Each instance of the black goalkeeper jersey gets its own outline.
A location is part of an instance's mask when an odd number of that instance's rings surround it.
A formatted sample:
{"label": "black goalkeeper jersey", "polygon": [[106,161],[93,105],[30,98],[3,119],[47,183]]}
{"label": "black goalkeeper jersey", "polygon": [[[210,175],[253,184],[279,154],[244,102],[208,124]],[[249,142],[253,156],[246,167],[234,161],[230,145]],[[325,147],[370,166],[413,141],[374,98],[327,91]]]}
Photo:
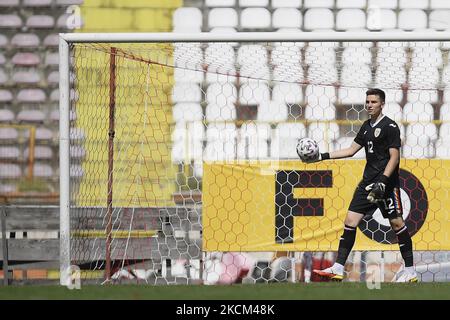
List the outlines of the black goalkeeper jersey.
{"label": "black goalkeeper jersey", "polygon": [[[379,177],[383,174],[390,157],[389,148],[395,148],[399,149],[401,147],[400,132],[398,125],[386,115],[373,126],[370,123],[370,119],[364,122],[354,141],[358,144],[365,148],[366,158],[367,162],[364,171],[362,184],[366,185],[377,181]],[[390,187],[399,186],[399,164],[397,166],[392,174],[389,178],[388,186]]]}

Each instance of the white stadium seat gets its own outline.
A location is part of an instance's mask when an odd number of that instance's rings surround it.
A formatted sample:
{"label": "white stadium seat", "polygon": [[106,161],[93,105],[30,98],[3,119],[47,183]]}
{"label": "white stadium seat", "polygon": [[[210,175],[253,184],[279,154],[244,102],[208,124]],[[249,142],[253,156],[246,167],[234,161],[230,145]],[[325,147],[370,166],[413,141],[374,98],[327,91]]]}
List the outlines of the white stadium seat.
{"label": "white stadium seat", "polygon": [[225,141],[219,140],[215,140],[213,141],[208,141],[205,148],[203,155],[203,159],[207,161],[228,161],[232,160],[236,158],[236,140]]}
{"label": "white stadium seat", "polygon": [[337,9],[352,8],[356,8],[363,9],[366,7],[367,1],[365,0],[336,0],[336,7]]}
{"label": "white stadium seat", "polygon": [[339,10],[336,16],[336,29],[345,31],[352,29],[360,29],[366,27],[366,19],[365,12],[360,9],[343,9]]}
{"label": "white stadium seat", "polygon": [[432,121],[434,117],[434,113],[432,105],[429,103],[413,102],[407,102],[403,109],[403,120],[408,122],[427,121]]}
{"label": "white stadium seat", "polygon": [[208,18],[208,28],[223,27],[231,27],[236,28],[238,25],[238,15],[235,9],[231,8],[214,8],[209,11]]}
{"label": "white stadium seat", "polygon": [[172,89],[172,100],[174,103],[183,102],[201,102],[202,98],[202,93],[200,88],[197,84],[193,83],[175,83],[175,84]]}
{"label": "white stadium seat", "polygon": [[273,12],[272,17],[272,27],[277,29],[282,28],[300,28],[302,25],[302,16],[300,10],[293,8],[278,8]]}
{"label": "white stadium seat", "polygon": [[341,85],[348,86],[366,86],[372,82],[372,74],[371,69],[369,65],[363,65],[357,65],[343,66],[340,81]]}
{"label": "white stadium seat", "polygon": [[387,67],[392,66],[399,67],[403,67],[407,61],[407,53],[403,46],[397,47],[399,46],[384,46],[379,48],[377,53],[376,60],[377,64],[381,66],[385,66]]}
{"label": "white stadium seat", "polygon": [[304,0],[304,8],[333,8],[334,6],[334,0]]}
{"label": "white stadium seat", "polygon": [[345,48],[342,54],[342,63],[346,65],[351,65],[370,64],[372,60],[372,55],[370,49],[365,47],[347,47],[349,48]]}
{"label": "white stadium seat", "polygon": [[[440,9],[439,10],[435,10],[430,13],[429,16],[429,26],[431,29],[442,30],[446,30],[450,27],[448,21],[450,21],[450,10],[446,10]],[[449,3],[450,5],[450,2],[446,1]]]}
{"label": "white stadium seat", "polygon": [[366,90],[365,88],[351,87],[347,87],[343,86],[338,89],[338,91],[339,103],[344,104],[356,104],[363,105],[365,104]]}
{"label": "white stadium seat", "polygon": [[239,92],[239,100],[240,104],[247,105],[252,105],[259,104],[264,101],[270,101],[270,91],[268,86],[266,83],[258,82],[249,82],[251,83],[246,83],[241,86]]}
{"label": "white stadium seat", "polygon": [[308,127],[308,137],[312,138],[319,144],[320,152],[329,152],[334,150],[334,145],[333,141],[339,138],[339,127],[336,123],[330,122],[332,123],[316,123],[312,122]]}
{"label": "white stadium seat", "polygon": [[[440,107],[439,118],[442,121],[450,121],[450,105],[449,103],[445,103]],[[449,137],[450,139],[450,134]]]}
{"label": "white stadium seat", "polygon": [[367,7],[369,8],[373,7],[391,9],[397,9],[398,1],[399,0],[368,0],[368,2]]}
{"label": "white stadium seat", "polygon": [[221,140],[222,141],[228,141],[235,140],[237,135],[236,127],[234,123],[225,123],[220,122],[216,123],[210,123],[207,128],[206,131],[206,140],[211,141]]}
{"label": "white stadium seat", "polygon": [[214,104],[220,106],[227,106],[232,105],[233,107],[237,100],[237,90],[236,86],[230,83],[214,83],[209,85],[206,91],[206,100],[208,104]]}
{"label": "white stadium seat", "polygon": [[239,78],[241,83],[255,82],[259,82],[263,81],[266,82],[270,81],[270,70],[268,65],[245,65],[241,67],[240,72],[240,78]]}
{"label": "white stadium seat", "polygon": [[423,89],[434,88],[439,82],[439,71],[437,67],[429,65],[418,65],[416,64],[411,67],[409,71],[408,78],[408,83],[411,89]]}
{"label": "white stadium seat", "polygon": [[239,6],[242,7],[267,7],[269,4],[269,0],[239,0]]}
{"label": "white stadium seat", "polygon": [[203,63],[203,52],[199,44],[193,44],[181,43],[179,44],[174,44],[174,62],[175,66],[192,70],[201,70]]}
{"label": "white stadium seat", "polygon": [[205,75],[204,71],[202,70],[189,69],[179,68],[175,68],[174,73],[174,78],[175,82],[180,83],[184,82],[189,83],[195,83],[199,84],[203,82]]}
{"label": "white stadium seat", "polygon": [[391,119],[398,123],[399,125],[402,120],[403,114],[402,109],[398,103],[392,102],[386,102],[384,106],[382,112]]}
{"label": "white stadium seat", "polygon": [[399,0],[399,9],[428,9],[429,1],[430,0]]}
{"label": "white stadium seat", "polygon": [[439,130],[439,135],[440,139],[442,139],[446,141],[450,141],[450,123],[442,123]]}
{"label": "white stadium seat", "polygon": [[438,131],[435,124],[431,123],[412,123],[406,127],[406,135],[407,139],[413,136],[418,138],[421,137],[426,137],[431,141],[433,142],[437,140],[438,136]]}
{"label": "white stadium seat", "polygon": [[236,119],[236,109],[234,105],[218,106],[220,105],[212,104],[208,104],[206,107],[205,113],[205,117],[207,121],[232,121]]}
{"label": "white stadium seat", "polygon": [[271,61],[273,65],[278,65],[285,64],[290,65],[301,64],[301,48],[293,43],[288,43],[284,42],[286,43],[275,44],[271,52]]}
{"label": "white stadium seat", "polygon": [[319,46],[308,46],[305,51],[305,63],[308,65],[313,65],[317,66],[324,65],[333,65],[336,61],[336,56],[335,51],[333,47]]}
{"label": "white stadium seat", "polygon": [[306,87],[305,96],[306,103],[312,106],[319,105],[324,105],[328,106],[334,103],[337,100],[335,88],[331,86],[313,86],[311,85]]}
{"label": "white stadium seat", "polygon": [[442,53],[440,49],[435,47],[417,47],[413,49],[411,60],[412,65],[427,65],[437,67],[441,67],[443,63]]}
{"label": "white stadium seat", "polygon": [[199,121],[203,119],[203,113],[201,105],[197,103],[177,103],[173,108],[173,117],[174,121],[179,122],[184,122]]}
{"label": "white stadium seat", "polygon": [[321,66],[311,65],[308,69],[308,81],[313,84],[327,85],[331,85],[335,84],[338,80],[338,73],[336,67],[332,65],[328,66]]}
{"label": "white stadium seat", "polygon": [[231,7],[235,5],[236,1],[237,0],[206,0],[204,4],[208,7]]}
{"label": "white stadium seat", "polygon": [[405,9],[401,10],[398,16],[398,28],[400,29],[407,30],[422,29],[426,28],[428,24],[427,20],[427,16],[424,10],[418,9]]}
{"label": "white stadium seat", "polygon": [[271,24],[271,16],[269,11],[265,8],[246,8],[241,11],[240,22],[241,28],[246,29],[265,29],[270,28]]}
{"label": "white stadium seat", "polygon": [[274,130],[273,138],[271,144],[271,158],[274,159],[298,159],[298,155],[296,151],[296,148],[298,140],[306,136],[306,130],[305,126],[301,123],[280,123]]}
{"label": "white stadium seat", "polygon": [[412,136],[407,136],[406,141],[403,147],[402,157],[406,158],[417,159],[426,158],[430,158],[434,157],[434,149],[433,145],[428,137],[424,136],[420,137]]}
{"label": "white stadium seat", "polygon": [[450,9],[450,2],[447,0],[430,0],[430,8],[433,9]]}
{"label": "white stadium seat", "polygon": [[268,141],[271,136],[271,129],[269,124],[265,123],[257,123],[252,122],[248,123],[244,123],[241,127],[239,131],[239,138],[237,144],[237,159],[258,159],[267,158],[269,154]]}
{"label": "white stadium seat", "polygon": [[268,54],[266,48],[261,45],[252,44],[248,45],[243,45],[238,49],[237,56],[237,62],[240,66],[245,65],[255,66],[256,65],[266,65],[268,61]]}
{"label": "white stadium seat", "polygon": [[287,104],[300,104],[303,100],[303,94],[301,86],[299,84],[291,83],[287,83],[281,82],[283,83],[278,83],[274,85],[272,92],[272,99],[276,101],[281,101]]}
{"label": "white stadium seat", "polygon": [[173,25],[174,29],[178,28],[179,29],[186,28],[190,29],[194,28],[194,29],[198,28],[201,29],[203,22],[202,16],[202,12],[200,9],[193,7],[181,7],[176,9],[173,13]]}
{"label": "white stadium seat", "polygon": [[283,8],[287,7],[300,8],[302,7],[302,0],[272,0],[271,3],[272,7],[275,8]]}
{"label": "white stadium seat", "polygon": [[313,8],[307,10],[304,15],[304,30],[329,29],[333,29],[335,25],[334,24],[334,17],[333,13],[330,9],[326,8]]}
{"label": "white stadium seat", "polygon": [[450,159],[450,140],[437,139],[436,144],[435,143],[436,155],[435,153],[436,158],[449,159]]}
{"label": "white stadium seat", "polygon": [[402,66],[389,66],[381,65],[377,67],[375,74],[375,82],[378,86],[383,88],[388,87],[392,87],[399,88],[406,83],[406,69]]}
{"label": "white stadium seat", "polygon": [[407,93],[407,98],[408,102],[413,102],[413,103],[417,101],[420,102],[425,103],[429,102],[430,103],[437,103],[438,101],[438,91],[436,90],[424,89],[426,90],[417,90],[409,89]]}
{"label": "white stadium seat", "polygon": [[273,81],[280,81],[294,83],[303,83],[304,81],[304,73],[303,66],[300,64],[282,64],[277,66],[276,66],[273,71]]}
{"label": "white stadium seat", "polygon": [[306,105],[305,110],[305,119],[310,120],[332,120],[336,119],[336,109],[334,105],[329,105],[323,104],[325,105]]}
{"label": "white stadium seat", "polygon": [[276,101],[264,101],[259,104],[257,115],[257,121],[266,122],[277,122],[286,121],[288,118],[288,110],[287,106],[284,102]]}
{"label": "white stadium seat", "polygon": [[221,43],[219,44],[210,44],[205,50],[205,56],[204,61],[209,70],[214,70],[225,67],[232,68],[235,64],[235,54],[233,46],[229,44]]}
{"label": "white stadium seat", "polygon": [[397,15],[393,10],[389,9],[372,8],[367,11],[367,25],[366,25],[369,30],[374,30],[393,29],[397,27]]}

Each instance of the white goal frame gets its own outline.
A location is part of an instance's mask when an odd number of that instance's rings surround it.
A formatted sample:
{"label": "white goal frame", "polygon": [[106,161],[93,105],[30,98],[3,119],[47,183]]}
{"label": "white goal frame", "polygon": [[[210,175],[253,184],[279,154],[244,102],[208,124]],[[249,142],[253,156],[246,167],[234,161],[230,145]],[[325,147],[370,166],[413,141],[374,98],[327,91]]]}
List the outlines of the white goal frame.
{"label": "white goal frame", "polygon": [[242,32],[230,34],[200,33],[63,33],[59,34],[59,85],[60,121],[59,128],[60,132],[59,141],[60,173],[60,284],[66,286],[71,284],[70,271],[70,219],[69,215],[70,203],[70,197],[69,124],[70,88],[70,59],[69,48],[70,44],[81,43],[165,43],[188,42],[334,42],[338,41],[344,42],[399,41],[450,41],[450,31],[437,31],[434,32],[319,32],[288,33],[282,32]]}

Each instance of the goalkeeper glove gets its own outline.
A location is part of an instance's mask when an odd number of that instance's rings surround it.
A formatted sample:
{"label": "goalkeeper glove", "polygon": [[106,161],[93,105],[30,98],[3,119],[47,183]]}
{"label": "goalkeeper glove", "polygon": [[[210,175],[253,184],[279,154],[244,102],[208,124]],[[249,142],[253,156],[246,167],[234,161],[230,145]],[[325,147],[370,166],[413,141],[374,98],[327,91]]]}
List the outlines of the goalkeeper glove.
{"label": "goalkeeper glove", "polygon": [[330,159],[330,157],[329,153],[319,153],[316,159],[306,160],[303,162],[308,163],[313,163],[325,160]]}
{"label": "goalkeeper glove", "polygon": [[388,177],[384,175],[382,175],[379,180],[378,182],[367,185],[365,189],[365,190],[370,192],[367,197],[367,200],[372,203],[375,203],[382,200],[384,197],[386,186],[388,182]]}

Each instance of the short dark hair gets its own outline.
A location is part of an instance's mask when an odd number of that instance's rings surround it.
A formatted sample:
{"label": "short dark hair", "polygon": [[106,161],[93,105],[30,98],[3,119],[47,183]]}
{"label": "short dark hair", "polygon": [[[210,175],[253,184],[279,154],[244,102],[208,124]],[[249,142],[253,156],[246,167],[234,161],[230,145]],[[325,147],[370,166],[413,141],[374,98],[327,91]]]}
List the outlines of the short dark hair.
{"label": "short dark hair", "polygon": [[376,95],[380,97],[381,102],[385,103],[385,92],[383,90],[376,88],[371,88],[366,91],[366,96],[371,95]]}

